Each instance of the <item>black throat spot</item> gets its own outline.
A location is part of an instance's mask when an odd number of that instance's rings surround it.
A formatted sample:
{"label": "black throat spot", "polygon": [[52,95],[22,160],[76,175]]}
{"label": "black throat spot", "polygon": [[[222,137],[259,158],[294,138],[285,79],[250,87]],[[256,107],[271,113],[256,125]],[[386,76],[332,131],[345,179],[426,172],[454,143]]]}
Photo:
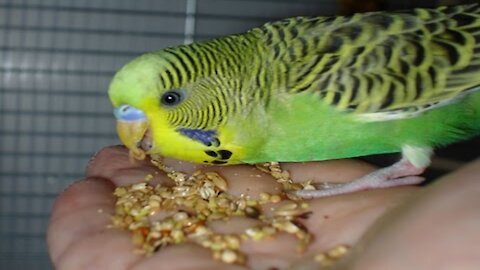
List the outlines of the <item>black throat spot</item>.
{"label": "black throat spot", "polygon": [[206,150],[205,153],[206,154],[211,157],[216,158],[212,161],[205,161],[206,163],[219,164],[224,164],[228,163],[228,161],[233,154],[231,151],[223,149],[217,151],[211,150]]}

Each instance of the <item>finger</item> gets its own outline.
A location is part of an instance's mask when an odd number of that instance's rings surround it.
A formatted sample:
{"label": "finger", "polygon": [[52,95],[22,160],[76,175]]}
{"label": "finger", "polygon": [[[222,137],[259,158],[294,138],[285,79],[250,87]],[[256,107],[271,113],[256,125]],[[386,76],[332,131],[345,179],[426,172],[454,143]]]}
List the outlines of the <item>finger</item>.
{"label": "finger", "polygon": [[116,252],[123,255],[113,262],[119,270],[133,263],[140,258],[132,253],[131,237],[127,233],[111,229],[107,229],[113,209],[114,202],[112,195],[113,186],[108,180],[91,178],[86,180],[77,182],[72,185],[59,196],[53,208],[52,215],[48,230],[47,237],[49,252],[53,262],[57,269],[107,269],[109,254]]}
{"label": "finger", "polygon": [[[137,161],[132,162],[128,155],[128,150],[120,146],[111,146],[101,150],[92,158],[87,167],[86,173],[87,177],[96,177],[108,179],[116,186],[123,186],[137,183],[145,181],[145,177],[150,174],[155,177],[153,184],[159,183],[172,184],[164,172],[160,172],[149,160]],[[253,166],[249,165],[227,166],[208,166],[193,164],[188,162],[165,158],[163,163],[177,171],[190,173],[201,168],[204,172],[209,171],[217,171],[223,178],[229,182],[229,191],[234,195],[239,196],[242,194],[247,194],[253,197],[257,197],[259,193],[267,191],[271,192],[276,191],[280,191],[280,186],[274,181],[272,177],[260,171]]]}
{"label": "finger", "polygon": [[[149,174],[156,177],[154,183],[168,181],[164,176],[157,177],[158,173],[158,169],[147,160],[132,162],[128,155],[128,151],[123,146],[112,146],[100,150],[89,163],[87,170],[87,176],[92,176],[110,179],[118,186],[132,184],[145,181],[145,176]],[[165,158],[163,162],[167,165],[178,171],[189,173],[199,169],[206,171],[214,171],[219,172],[230,184],[230,192],[234,195],[248,194],[254,198],[258,198],[258,194],[262,192],[281,193],[281,185],[277,184],[271,176],[260,171],[251,165],[221,166],[209,166],[194,164],[188,162]],[[350,181],[366,174],[374,170],[374,167],[364,162],[356,160],[334,160],[330,161],[297,163],[283,163],[282,167],[289,171],[294,181],[301,182],[312,180],[316,182],[341,182]]]}
{"label": "finger", "polygon": [[135,265],[131,270],[140,270],[163,269],[188,270],[192,269],[201,270],[243,270],[250,269],[240,265],[229,265],[213,259],[210,251],[197,245],[191,244],[182,244],[180,245],[170,246],[163,249],[158,252],[153,256],[149,257]]}
{"label": "finger", "polygon": [[346,263],[350,268],[361,269],[372,269],[372,258],[374,258],[376,269],[439,269],[476,269],[480,263],[480,252],[478,248],[480,221],[480,214],[478,210],[480,206],[480,186],[478,182],[478,176],[480,172],[480,161],[476,161],[468,166],[437,181],[420,192],[415,197],[403,204],[376,223],[361,241],[362,251],[354,252]]}
{"label": "finger", "polygon": [[109,179],[116,186],[123,186],[145,181],[145,177],[149,174],[153,174],[158,170],[147,160],[136,160],[134,161],[129,158],[128,150],[122,146],[111,146],[102,149],[96,153],[89,162],[86,169],[86,176],[91,177]]}
{"label": "finger", "polygon": [[330,160],[315,162],[287,163],[282,163],[283,168],[290,172],[292,179],[297,182],[301,182],[309,180],[313,180],[313,182],[344,182],[351,181],[367,174],[375,170],[375,166],[359,160],[353,159],[343,159],[339,160]]}
{"label": "finger", "polygon": [[133,246],[131,243],[131,236],[122,231],[114,229],[103,230],[88,234],[85,238],[79,239],[68,248],[54,264],[57,267],[54,269],[67,270],[100,269],[113,269],[124,270],[129,269],[144,258],[140,255],[136,255],[133,251]]}
{"label": "finger", "polygon": [[[62,193],[56,201],[53,207],[48,232],[48,241],[51,257],[55,262],[67,248],[73,243],[82,237],[91,233],[105,228],[109,221],[108,217],[106,213],[111,212],[113,203],[111,196],[101,196],[112,192],[112,186],[107,180],[97,179],[97,181],[79,181],[73,184]],[[97,209],[104,209],[105,213],[100,213]]]}
{"label": "finger", "polygon": [[[295,182],[305,182],[309,180],[316,182],[343,182],[350,181],[365,175],[374,170],[374,166],[358,160],[334,160],[332,161],[310,162],[288,163],[282,163],[280,167],[290,173],[291,179]],[[258,199],[260,193],[265,192],[273,194],[279,194],[284,192],[281,185],[272,176],[261,171],[254,166],[250,165],[236,165],[234,166],[212,166],[202,167],[206,171],[218,171],[229,183],[229,191],[232,195],[239,196],[243,194],[247,194],[253,199]]]}
{"label": "finger", "polygon": [[310,208],[312,213],[308,218],[304,220],[304,224],[314,236],[315,240],[309,248],[308,252],[315,252],[324,251],[339,245],[344,245],[353,246],[363,235],[368,228],[380,217],[412,196],[418,188],[414,187],[401,187],[395,188],[366,191],[353,193],[340,196],[334,196],[310,201]]}

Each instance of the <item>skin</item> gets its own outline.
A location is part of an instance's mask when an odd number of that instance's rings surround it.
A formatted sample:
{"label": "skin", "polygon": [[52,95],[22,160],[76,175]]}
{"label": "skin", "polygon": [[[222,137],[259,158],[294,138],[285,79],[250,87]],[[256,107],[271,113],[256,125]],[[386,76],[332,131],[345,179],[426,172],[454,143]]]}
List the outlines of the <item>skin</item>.
{"label": "skin", "polygon": [[[74,183],[61,194],[54,205],[48,233],[49,252],[56,269],[136,269],[249,269],[319,269],[312,261],[312,255],[342,244],[353,246],[352,252],[333,269],[477,269],[480,264],[479,235],[480,221],[480,186],[477,179],[480,172],[480,161],[475,162],[445,177],[426,188],[412,187],[400,187],[359,192],[318,199],[310,201],[312,214],[304,223],[315,236],[315,241],[304,254],[296,253],[294,237],[280,234],[276,239],[257,242],[245,242],[241,247],[249,258],[249,266],[226,265],[212,259],[209,251],[193,244],[186,244],[168,247],[150,257],[144,257],[134,254],[129,232],[106,228],[114,206],[114,198],[112,192],[116,186],[126,185],[138,182],[154,169],[146,160],[130,164],[126,148],[116,146],[101,150],[90,162],[87,168],[85,178]],[[336,160],[320,162],[286,164],[282,166],[291,172],[293,179],[338,182],[350,181],[374,170],[372,166],[356,160]],[[237,195],[244,193],[256,197],[261,191],[277,193],[280,186],[269,176],[261,173],[251,166],[239,165],[223,167],[203,167],[221,173],[229,183],[229,192]],[[254,224],[254,220],[237,218],[226,223],[211,224],[219,232],[238,232]],[[200,166],[173,160],[165,160],[167,164],[179,170],[190,172]],[[166,176],[159,175],[154,181],[166,181]]]}

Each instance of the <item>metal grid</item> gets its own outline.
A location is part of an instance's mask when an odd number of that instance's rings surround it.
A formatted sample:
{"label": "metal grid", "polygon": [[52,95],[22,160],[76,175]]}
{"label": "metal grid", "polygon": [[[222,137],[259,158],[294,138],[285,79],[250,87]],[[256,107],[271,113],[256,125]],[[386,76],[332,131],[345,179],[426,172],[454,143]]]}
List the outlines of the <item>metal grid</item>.
{"label": "metal grid", "polygon": [[314,1],[258,0],[95,0],[0,0],[0,249],[0,269],[51,269],[46,251],[45,234],[51,206],[57,194],[75,179],[82,177],[84,167],[89,157],[102,146],[118,143],[114,130],[114,122],[106,92],[110,78],[119,67],[135,56],[143,52],[168,46],[243,31],[267,21],[287,16],[333,14],[337,13],[335,0]]}

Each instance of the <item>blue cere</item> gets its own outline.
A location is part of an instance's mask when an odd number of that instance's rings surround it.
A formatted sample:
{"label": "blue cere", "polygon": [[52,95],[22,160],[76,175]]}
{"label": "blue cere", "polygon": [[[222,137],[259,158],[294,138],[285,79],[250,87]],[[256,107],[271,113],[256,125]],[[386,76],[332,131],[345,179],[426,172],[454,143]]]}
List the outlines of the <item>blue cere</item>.
{"label": "blue cere", "polygon": [[130,121],[145,120],[146,116],[144,112],[129,105],[122,105],[114,109],[114,114],[116,119],[119,120],[126,121]]}

